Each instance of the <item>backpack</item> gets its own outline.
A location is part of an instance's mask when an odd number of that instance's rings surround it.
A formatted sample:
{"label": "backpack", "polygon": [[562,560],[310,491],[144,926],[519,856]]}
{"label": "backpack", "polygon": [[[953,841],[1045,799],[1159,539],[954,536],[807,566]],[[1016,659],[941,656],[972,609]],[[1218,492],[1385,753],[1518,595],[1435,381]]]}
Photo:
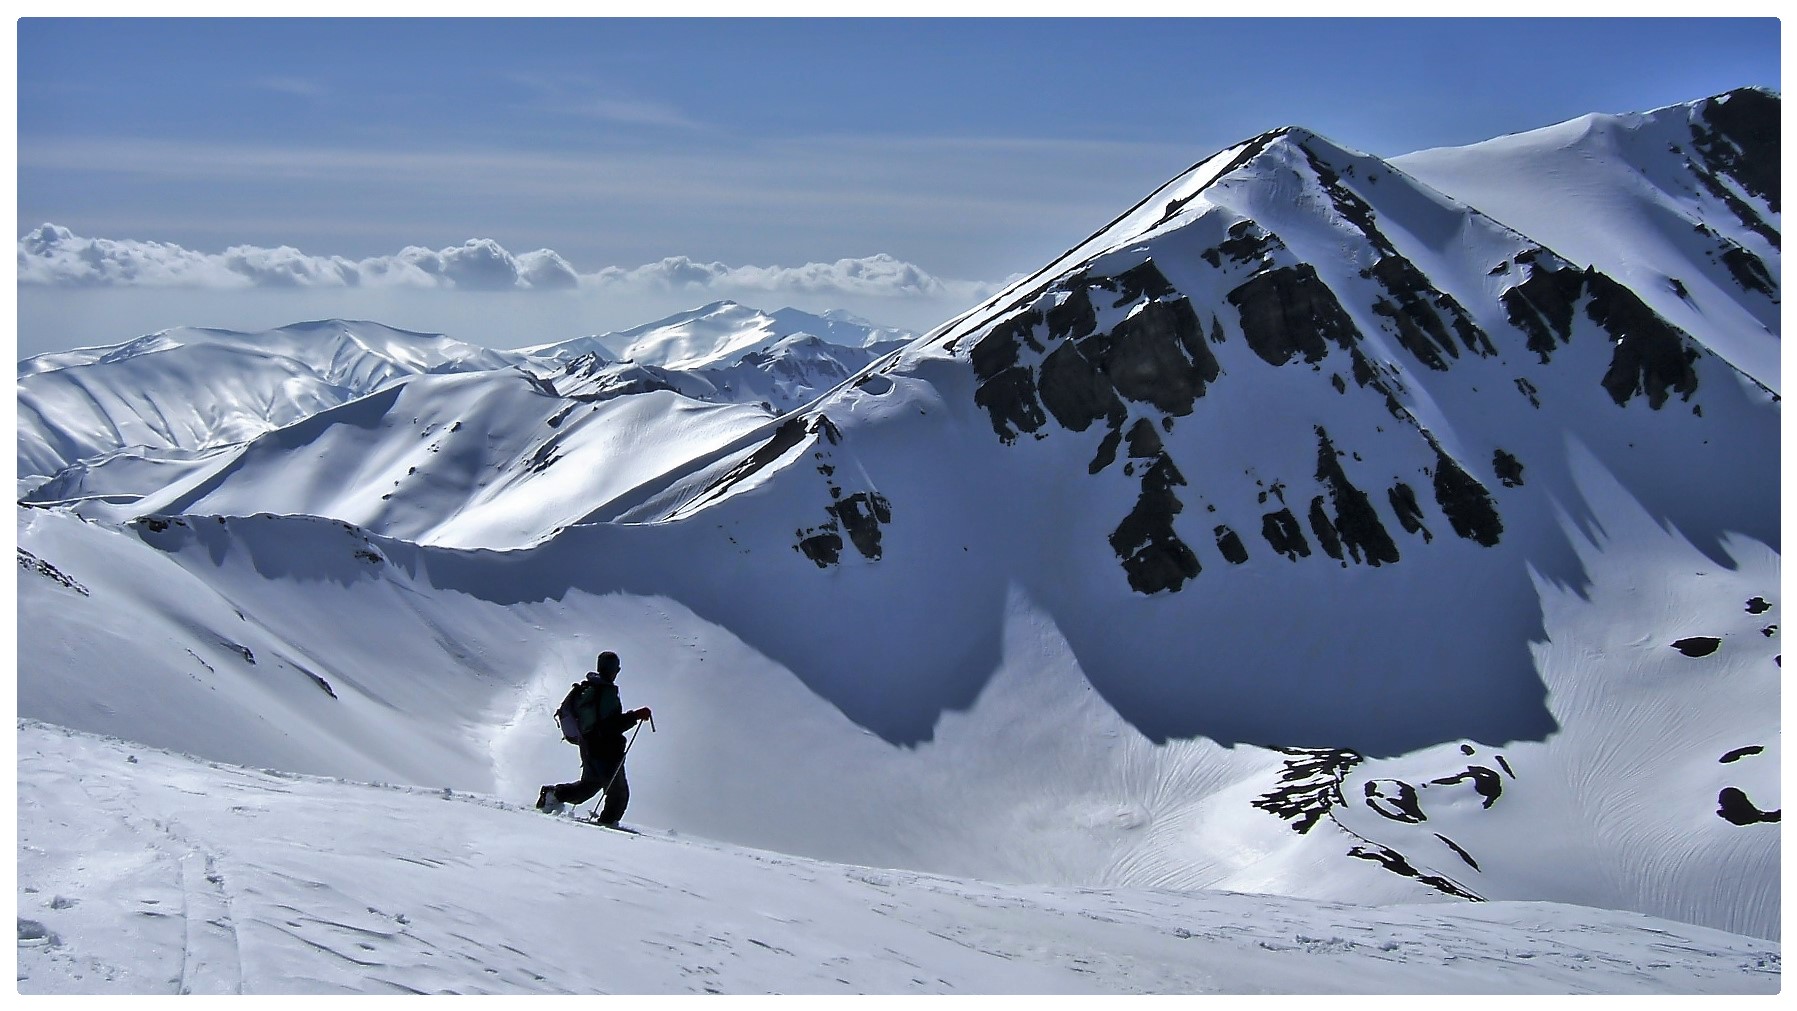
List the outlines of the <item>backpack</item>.
{"label": "backpack", "polygon": [[563,741],[578,744],[581,737],[580,722],[578,712],[580,698],[587,686],[587,682],[582,681],[574,684],[555,714],[556,719],[561,729]]}

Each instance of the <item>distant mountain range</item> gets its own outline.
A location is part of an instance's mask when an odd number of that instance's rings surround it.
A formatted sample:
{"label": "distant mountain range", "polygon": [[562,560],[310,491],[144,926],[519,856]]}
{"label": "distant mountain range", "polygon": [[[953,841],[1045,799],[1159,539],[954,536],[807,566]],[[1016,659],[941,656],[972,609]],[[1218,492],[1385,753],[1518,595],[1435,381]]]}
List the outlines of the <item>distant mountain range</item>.
{"label": "distant mountain range", "polygon": [[[673,452],[683,455],[803,403],[911,337],[840,314],[817,316],[786,308],[772,314],[720,301],[630,331],[507,352],[367,322],[326,320],[255,333],[195,328],[161,331],[118,346],[38,356],[19,363],[19,477],[24,501],[66,503],[87,514],[117,519],[153,510],[197,508],[332,515],[398,535],[461,544],[452,512],[500,516],[501,544],[527,542],[603,503],[604,490],[654,475],[662,454],[637,424],[627,438],[613,416],[622,410],[672,425]],[[713,406],[697,431],[683,421],[692,410],[652,411],[637,403],[602,406],[619,395],[656,392]],[[420,458],[407,449],[421,417],[446,413],[445,431]],[[572,486],[536,478],[569,453],[600,455],[561,468],[556,477],[580,471],[591,479]],[[295,440],[306,439],[315,476],[301,479],[287,468]],[[486,520],[474,520],[476,544],[489,540]],[[477,415],[487,420],[477,430],[454,422]],[[620,362],[607,358],[611,346],[627,349]]]}
{"label": "distant mountain range", "polygon": [[1383,160],[1294,126],[1251,137],[1195,164],[1035,273],[915,338],[855,320],[715,304],[627,331],[504,353],[364,323],[309,323],[260,334],[175,330],[123,346],[20,363],[20,716],[258,767],[530,797],[572,769],[547,712],[600,648],[623,655],[626,705],[651,705],[663,727],[630,757],[634,816],[663,829],[826,859],[1009,881],[1268,893],[1356,903],[1541,900],[1629,910],[1770,938],[1779,924],[1779,97],[1746,89],[1640,115],[1596,116],[1483,144]]}

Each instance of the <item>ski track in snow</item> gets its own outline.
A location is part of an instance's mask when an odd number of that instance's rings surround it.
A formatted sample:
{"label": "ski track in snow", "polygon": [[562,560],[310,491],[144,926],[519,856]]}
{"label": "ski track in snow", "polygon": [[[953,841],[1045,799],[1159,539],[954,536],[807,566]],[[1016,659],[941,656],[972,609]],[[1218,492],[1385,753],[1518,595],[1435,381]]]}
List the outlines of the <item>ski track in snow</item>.
{"label": "ski track in snow", "polygon": [[1012,886],[788,857],[645,829],[641,835],[605,832],[484,796],[242,769],[28,721],[20,721],[19,992],[24,993],[761,993],[984,993],[1323,992],[1764,993],[1778,990],[1779,954],[1775,943],[1637,915],[1546,903],[1364,906],[1222,892]]}
{"label": "ski track in snow", "polygon": [[[322,321],[253,334],[187,328],[20,363],[20,511],[19,988],[23,993],[512,992],[627,993],[1776,992],[1778,973],[1779,713],[1776,334],[1778,213],[1750,170],[1776,164],[1775,96],[1743,92],[1642,117],[1594,117],[1481,145],[1385,162],[1292,127],[1232,147],[1178,177],[1048,267],[882,360],[891,332],[845,319],[716,303],[629,331],[508,354],[366,323]],[[627,656],[630,704],[652,704],[672,734],[631,762],[642,834],[604,833],[519,806],[572,763],[546,712],[601,647]],[[1740,160],[1692,129],[1696,116],[1738,139]],[[1294,329],[1293,299],[1321,314]]]}

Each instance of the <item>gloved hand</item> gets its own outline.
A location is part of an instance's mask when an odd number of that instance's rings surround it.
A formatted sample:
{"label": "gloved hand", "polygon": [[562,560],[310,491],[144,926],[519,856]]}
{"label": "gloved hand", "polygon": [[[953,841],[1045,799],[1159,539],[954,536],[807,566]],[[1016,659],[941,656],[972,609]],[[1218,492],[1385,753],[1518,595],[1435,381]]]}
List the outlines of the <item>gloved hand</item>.
{"label": "gloved hand", "polygon": [[650,719],[652,714],[649,707],[642,707],[631,712],[630,715],[639,723]]}

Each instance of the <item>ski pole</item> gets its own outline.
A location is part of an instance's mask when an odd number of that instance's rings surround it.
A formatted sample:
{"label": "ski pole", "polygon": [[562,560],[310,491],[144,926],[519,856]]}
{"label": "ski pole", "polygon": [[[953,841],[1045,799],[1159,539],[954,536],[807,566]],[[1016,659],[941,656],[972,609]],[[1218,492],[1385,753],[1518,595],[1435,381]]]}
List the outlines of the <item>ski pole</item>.
{"label": "ski pole", "polygon": [[615,782],[617,777],[621,773],[629,751],[634,746],[634,742],[641,726],[640,721],[632,731],[624,753],[612,775],[596,797],[592,809],[587,816],[587,820],[595,820],[599,813],[604,796]]}

